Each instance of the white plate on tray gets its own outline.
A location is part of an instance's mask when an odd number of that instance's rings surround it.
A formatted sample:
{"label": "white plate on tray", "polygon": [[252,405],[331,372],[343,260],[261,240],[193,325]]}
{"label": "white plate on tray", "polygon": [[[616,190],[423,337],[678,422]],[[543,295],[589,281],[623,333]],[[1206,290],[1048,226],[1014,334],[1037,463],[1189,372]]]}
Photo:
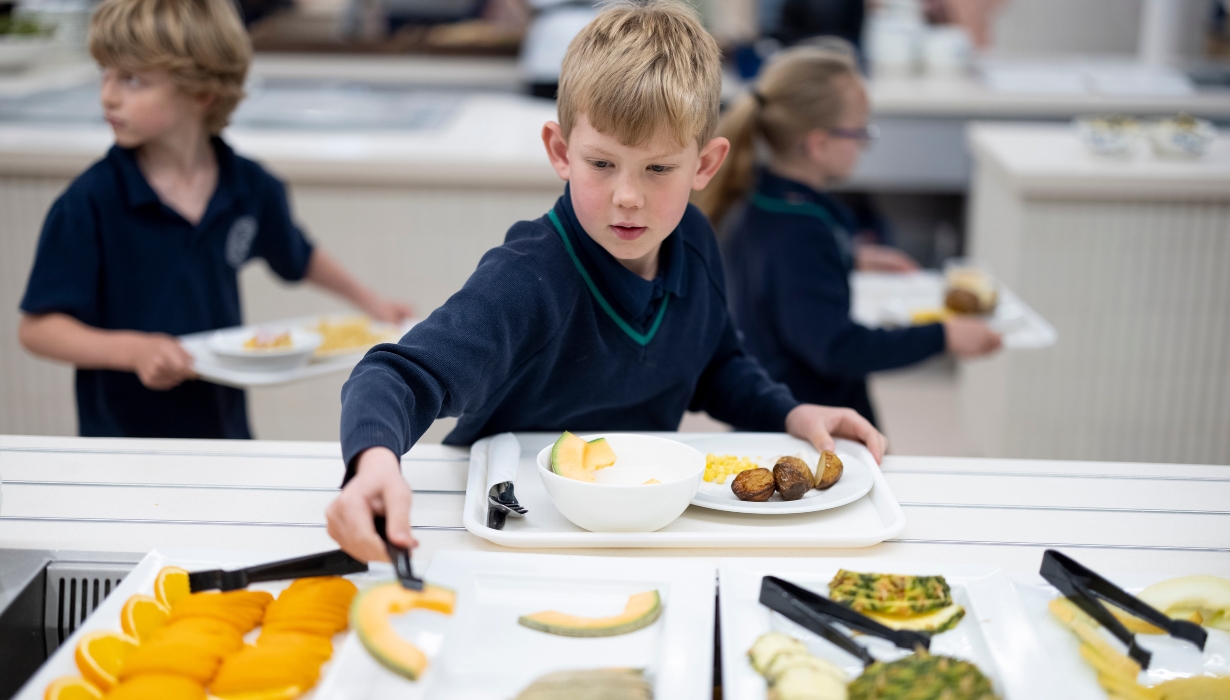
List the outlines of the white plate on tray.
{"label": "white plate on tray", "polygon": [[[727,700],[765,700],[768,685],[748,662],[746,652],[761,635],[774,630],[802,640],[812,653],[843,668],[852,680],[863,672],[860,660],[759,603],[760,583],[764,575],[773,575],[826,596],[829,582],[839,569],[866,572],[945,576],[951,588],[953,600],[966,608],[966,615],[955,628],[932,637],[930,653],[956,657],[972,662],[991,680],[998,695],[1009,700],[1030,700],[1064,696],[1050,685],[1049,660],[1008,580],[997,567],[943,564],[934,565],[878,559],[723,559],[720,565],[720,600],[723,695]],[[890,661],[910,654],[881,639],[858,637],[877,660]]]}
{"label": "white plate on tray", "polygon": [[[732,513],[690,505],[678,519],[656,532],[588,532],[570,523],[553,505],[544,488],[535,458],[539,450],[558,439],[558,433],[517,433],[522,450],[514,482],[518,501],[529,510],[525,518],[509,517],[502,531],[487,527],[487,464],[490,438],[472,445],[462,521],[467,530],[476,536],[507,547],[534,548],[696,548],[867,547],[899,535],[905,528],[905,515],[875,462],[862,444],[838,439],[838,452],[855,454],[871,470],[874,486],[865,496],[841,507],[807,513],[781,514]],[[713,433],[651,433],[689,444],[716,437]],[[755,433],[751,437],[771,443],[781,434]]]}
{"label": "white plate on tray", "polygon": [[[712,560],[614,558],[446,551],[437,552],[423,578],[458,591],[457,608],[449,626],[430,644],[431,667],[417,683],[391,673],[372,660],[352,633],[328,677],[317,687],[319,700],[374,700],[381,698],[472,700],[509,700],[539,676],[555,671],[618,667],[644,668],[658,698],[677,700],[706,700],[712,697],[715,570]],[[629,634],[600,638],[571,638],[532,630],[517,624],[518,616],[551,609],[584,616],[602,616],[621,613],[629,595],[652,589],[660,591],[664,611],[655,623]]]}
{"label": "white plate on tray", "polygon": [[[874,486],[874,477],[870,467],[854,451],[840,447],[835,451],[843,464],[843,474],[839,481],[830,488],[823,491],[811,489],[799,500],[785,502],[777,492],[766,502],[739,501],[732,489],[734,476],[728,477],[725,483],[703,482],[691,504],[701,507],[737,513],[778,514],[806,513],[844,506],[866,495]],[[809,443],[783,434],[730,433],[687,442],[695,449],[705,454],[730,455],[749,458],[759,466],[770,470],[781,456],[797,456],[814,469],[820,455]]]}
{"label": "white plate on tray", "polygon": [[[153,595],[153,587],[159,571],[165,566],[179,566],[191,571],[221,568],[232,569],[289,558],[295,554],[271,552],[167,548],[149,552],[142,560],[26,683],[12,700],[42,700],[47,685],[56,678],[66,675],[80,675],[74,659],[74,653],[79,640],[86,633],[101,630],[121,631],[120,614],[124,604],[132,594]],[[386,565],[376,565],[373,572],[348,576],[360,589],[377,581],[392,578],[391,569]],[[289,585],[289,581],[252,584],[249,589],[268,591],[275,595]],[[322,667],[322,678],[335,663],[346,635],[336,635],[333,641],[336,656]],[[316,689],[302,696],[303,700],[320,699]],[[248,642],[254,639],[256,632],[249,634]]]}
{"label": "white plate on tray", "polygon": [[[1054,619],[1047,607],[1050,600],[1059,596],[1059,592],[1038,575],[1012,577],[1012,583],[1037,634],[1049,652],[1056,677],[1062,679],[1071,700],[1106,700],[1107,694],[1097,682],[1094,670],[1079,655],[1080,642],[1072,632]],[[1215,675],[1230,675],[1230,632],[1204,627],[1208,635],[1203,653],[1190,643],[1161,635],[1136,635],[1140,646],[1152,652],[1153,656],[1149,669],[1141,673],[1137,680],[1144,685],[1153,685],[1173,678],[1204,674]],[[1149,585],[1179,575],[1129,575],[1115,576],[1102,574],[1129,593],[1138,593]],[[1126,653],[1126,648],[1104,628],[1102,633],[1116,648]]]}

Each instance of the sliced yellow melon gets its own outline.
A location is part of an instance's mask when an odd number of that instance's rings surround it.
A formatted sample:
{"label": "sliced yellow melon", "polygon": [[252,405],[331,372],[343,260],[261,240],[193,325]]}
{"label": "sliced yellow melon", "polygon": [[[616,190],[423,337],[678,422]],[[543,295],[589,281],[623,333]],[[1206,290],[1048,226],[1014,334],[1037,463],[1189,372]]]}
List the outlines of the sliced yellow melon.
{"label": "sliced yellow melon", "polygon": [[1194,612],[1200,615],[1202,623],[1211,626],[1220,626],[1214,623],[1215,619],[1230,613],[1230,579],[1207,575],[1198,575],[1171,579],[1149,586],[1138,594],[1139,599],[1170,616],[1191,619]]}
{"label": "sliced yellow melon", "polygon": [[391,615],[406,613],[413,609],[425,609],[451,615],[455,606],[455,591],[427,584],[421,592],[408,590],[395,581],[372,587],[360,593],[352,602],[350,623],[362,643],[377,661],[391,670],[412,680],[417,679],[427,668],[428,660],[422,650],[397,634],[389,619]]}
{"label": "sliced yellow melon", "polygon": [[586,470],[585,463],[586,442],[572,433],[565,431],[552,447],[550,463],[553,471],[563,477],[589,482],[594,482],[594,475],[592,470]]}
{"label": "sliced yellow melon", "polygon": [[613,465],[616,461],[616,455],[605,438],[598,438],[587,443],[585,447],[583,465],[586,471],[593,472]]}
{"label": "sliced yellow melon", "polygon": [[575,637],[600,637],[620,635],[638,630],[652,624],[660,616],[662,608],[659,593],[655,590],[636,594],[630,597],[623,613],[614,616],[598,618],[589,618],[576,616],[554,611],[548,611],[522,616],[518,620],[519,624],[529,628],[556,635]]}
{"label": "sliced yellow melon", "polygon": [[925,613],[908,616],[900,616],[886,615],[869,611],[863,611],[864,615],[892,629],[928,632],[936,634],[953,629],[963,619],[965,612],[963,607],[955,603],[949,606]]}

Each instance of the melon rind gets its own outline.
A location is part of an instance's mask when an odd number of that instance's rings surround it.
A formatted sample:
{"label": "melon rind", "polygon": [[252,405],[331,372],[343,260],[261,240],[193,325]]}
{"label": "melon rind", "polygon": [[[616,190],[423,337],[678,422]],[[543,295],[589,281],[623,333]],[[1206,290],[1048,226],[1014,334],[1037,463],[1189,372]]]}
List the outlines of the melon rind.
{"label": "melon rind", "polygon": [[553,472],[561,476],[587,482],[594,482],[593,471],[587,471],[584,467],[586,442],[572,433],[565,431],[557,440],[551,449],[550,458],[550,465]]}
{"label": "melon rind", "polygon": [[357,595],[351,605],[350,623],[364,647],[382,665],[390,670],[411,680],[417,680],[430,664],[425,654],[415,645],[399,636],[389,620],[390,615],[405,613],[413,609],[426,609],[452,615],[456,594],[451,590],[428,584],[422,592],[409,591],[396,582],[389,582],[368,588]]}
{"label": "melon rind", "polygon": [[[623,614],[604,618],[589,618],[567,615],[551,611],[518,617],[518,623],[528,628],[551,634],[573,637],[601,637],[622,635],[644,628],[654,623],[661,614],[662,606],[659,594],[656,590],[635,595],[630,598]],[[632,612],[643,599],[649,596],[649,607],[642,612]]]}

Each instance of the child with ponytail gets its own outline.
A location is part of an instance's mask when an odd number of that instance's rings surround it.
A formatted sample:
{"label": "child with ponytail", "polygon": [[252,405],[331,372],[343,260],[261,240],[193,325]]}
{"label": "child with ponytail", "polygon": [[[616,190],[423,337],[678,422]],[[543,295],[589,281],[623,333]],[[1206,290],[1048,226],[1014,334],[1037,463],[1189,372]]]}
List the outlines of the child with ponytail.
{"label": "child with ponytail", "polygon": [[[823,191],[851,175],[868,137],[869,100],[852,57],[839,50],[809,46],[785,50],[767,65],[752,90],[729,109],[717,132],[731,142],[731,150],[721,170],[695,201],[724,235],[729,304],[749,351],[761,361],[773,378],[788,385],[800,401],[853,408],[874,423],[875,418],[865,382],[869,373],[906,366],[946,351],[965,358],[989,354],[1000,348],[1001,337],[980,320],[956,316],[942,323],[892,330],[870,329],[851,321],[849,275],[853,269],[908,270],[913,265],[904,254],[878,246],[857,250],[851,237],[857,224],[851,211]],[[766,156],[764,164],[758,163],[758,152]]]}

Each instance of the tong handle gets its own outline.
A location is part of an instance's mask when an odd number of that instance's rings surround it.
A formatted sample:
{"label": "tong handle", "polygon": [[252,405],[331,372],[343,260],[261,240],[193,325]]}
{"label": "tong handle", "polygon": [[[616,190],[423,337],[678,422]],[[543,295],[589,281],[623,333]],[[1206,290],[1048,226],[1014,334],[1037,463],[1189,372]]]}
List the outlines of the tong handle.
{"label": "tong handle", "polygon": [[1104,600],[1166,631],[1170,636],[1190,641],[1203,651],[1208,633],[1200,626],[1190,622],[1172,619],[1071,558],[1055,550],[1045,550],[1040,574],[1081,609],[1092,617],[1127,646],[1129,655],[1141,665],[1142,669],[1148,669],[1152,654],[1138,645],[1135,637],[1098,599]]}
{"label": "tong handle", "polygon": [[858,658],[865,667],[871,665],[875,660],[866,649],[829,623],[824,616],[769,581],[772,577],[766,576],[762,581],[759,602],[825,639]]}
{"label": "tong handle", "polygon": [[930,634],[907,630],[894,630],[852,609],[831,600],[812,591],[774,576],[767,576],[762,579],[762,595],[766,588],[775,588],[815,613],[837,621],[849,628],[866,634],[884,639],[903,649],[913,651],[920,646],[924,649],[930,649]]}
{"label": "tong handle", "polygon": [[388,540],[386,529],[386,518],[382,515],[377,515],[372,519],[376,531],[385,544],[387,553],[394,567],[396,575],[400,583],[408,589],[421,591],[424,585],[422,580],[415,577],[413,573],[410,551],[406,548],[395,545]]}
{"label": "tong handle", "polygon": [[230,571],[217,570],[189,573],[190,591],[217,589],[223,591],[242,589],[252,583],[323,576],[340,576],[353,573],[365,572],[369,569],[366,564],[355,559],[340,549],[326,552],[273,562]]}

